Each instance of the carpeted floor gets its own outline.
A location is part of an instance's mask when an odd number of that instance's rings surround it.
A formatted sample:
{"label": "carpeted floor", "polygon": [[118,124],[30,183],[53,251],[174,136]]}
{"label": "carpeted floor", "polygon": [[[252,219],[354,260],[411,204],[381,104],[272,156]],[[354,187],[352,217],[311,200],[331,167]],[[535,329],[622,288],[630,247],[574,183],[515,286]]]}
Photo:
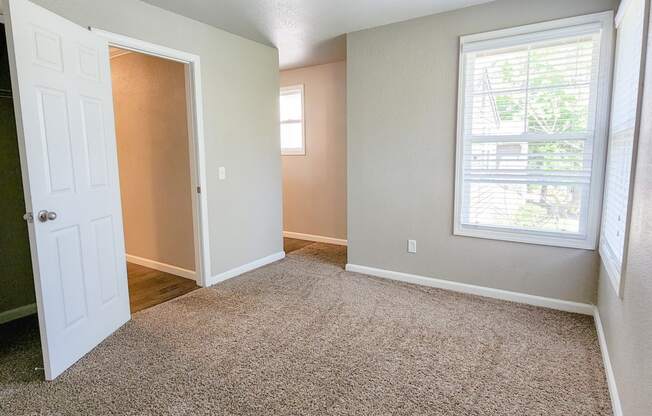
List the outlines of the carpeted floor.
{"label": "carpeted floor", "polygon": [[39,361],[38,338],[34,329],[14,328],[12,337],[3,332],[0,344],[0,415],[443,415],[609,415],[611,411],[606,383],[592,318],[383,280],[343,271],[345,248],[313,243],[288,255],[286,259],[210,288],[202,289],[134,315],[131,321],[54,382],[41,382],[42,373],[34,371]]}

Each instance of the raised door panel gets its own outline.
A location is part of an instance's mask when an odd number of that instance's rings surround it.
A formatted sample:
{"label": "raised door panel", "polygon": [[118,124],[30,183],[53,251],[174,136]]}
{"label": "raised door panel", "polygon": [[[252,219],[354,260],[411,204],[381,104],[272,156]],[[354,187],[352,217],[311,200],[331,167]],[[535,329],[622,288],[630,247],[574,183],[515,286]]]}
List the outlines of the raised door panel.
{"label": "raised door panel", "polygon": [[99,279],[100,298],[103,305],[113,301],[118,296],[119,282],[120,274],[116,268],[117,259],[115,249],[114,226],[112,217],[108,216],[91,221],[92,231],[96,253],[96,269]]}
{"label": "raised door panel", "polygon": [[33,25],[32,26],[32,36],[33,42],[32,44],[33,58],[34,63],[41,66],[60,72],[64,72],[63,58],[63,54],[61,36],[46,29]]}
{"label": "raised door panel", "polygon": [[38,107],[38,115],[40,131],[40,135],[42,142],[41,147],[44,153],[44,171],[47,178],[45,178],[50,193],[58,193],[74,191],[75,186],[72,154],[73,150],[69,124],[66,92],[48,88],[36,88]]}
{"label": "raised door panel", "polygon": [[82,134],[86,156],[86,164],[88,168],[88,183],[93,187],[108,186],[108,174],[109,164],[107,152],[107,144],[103,119],[103,111],[101,101],[90,97],[81,97],[80,101],[82,120]]}
{"label": "raised door panel", "polygon": [[88,306],[86,296],[81,238],[79,227],[75,225],[61,229],[52,231],[50,235],[52,243],[51,252],[55,254],[51,267],[57,278],[57,285],[60,291],[60,306],[63,311],[63,328],[68,329],[77,324],[88,316]]}

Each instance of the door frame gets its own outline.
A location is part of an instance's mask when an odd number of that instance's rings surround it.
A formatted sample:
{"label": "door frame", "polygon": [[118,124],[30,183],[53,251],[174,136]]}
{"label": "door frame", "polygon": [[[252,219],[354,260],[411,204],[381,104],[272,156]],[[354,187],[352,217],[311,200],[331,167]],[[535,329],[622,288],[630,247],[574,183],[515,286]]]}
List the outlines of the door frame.
{"label": "door frame", "polygon": [[204,287],[208,285],[210,275],[210,264],[208,212],[206,193],[205,145],[201,80],[200,57],[197,55],[155,44],[93,27],[89,27],[89,30],[108,41],[109,45],[123,49],[178,62],[183,63],[185,68],[185,80],[191,179],[192,194],[197,196],[192,198],[193,224],[194,231],[195,271],[197,285]]}

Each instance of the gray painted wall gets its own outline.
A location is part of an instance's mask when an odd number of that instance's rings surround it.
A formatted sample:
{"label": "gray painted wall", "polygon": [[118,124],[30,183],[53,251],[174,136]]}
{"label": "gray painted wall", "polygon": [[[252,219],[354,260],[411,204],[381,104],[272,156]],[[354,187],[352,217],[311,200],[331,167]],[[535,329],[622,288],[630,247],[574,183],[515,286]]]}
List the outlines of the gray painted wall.
{"label": "gray painted wall", "polygon": [[[348,34],[347,78],[348,82],[348,263],[368,266],[572,301],[594,303],[597,289],[598,257],[595,251],[559,248],[452,236],[459,36],[583,14],[614,9],[614,0],[498,0],[491,3]],[[417,254],[407,254],[406,239],[417,239]]]}
{"label": "gray painted wall", "polygon": [[[214,275],[263,257],[282,251],[282,224],[281,169],[278,118],[278,54],[276,49],[254,42],[136,0],[35,0],[34,2],[83,26],[91,26],[199,55],[201,60],[206,148],[207,189],[212,273]],[[223,182],[218,180],[218,166],[225,166],[227,177]]]}
{"label": "gray painted wall", "polygon": [[609,354],[614,371],[624,416],[647,416],[652,414],[652,216],[652,146],[652,35],[648,39],[648,51],[640,136],[634,187],[627,269],[624,279],[624,290],[622,298],[617,297],[605,269],[601,267],[599,287],[598,306],[607,342]]}

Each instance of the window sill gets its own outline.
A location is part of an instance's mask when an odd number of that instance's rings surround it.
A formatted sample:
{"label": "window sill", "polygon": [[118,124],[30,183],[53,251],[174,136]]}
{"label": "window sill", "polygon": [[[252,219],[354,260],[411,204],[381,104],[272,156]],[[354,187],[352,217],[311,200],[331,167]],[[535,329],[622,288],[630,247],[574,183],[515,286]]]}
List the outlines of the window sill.
{"label": "window sill", "polygon": [[588,238],[561,236],[551,233],[547,234],[524,231],[508,230],[503,230],[491,227],[472,226],[468,225],[455,224],[453,235],[504,241],[566,248],[570,248],[588,250],[595,250],[597,245]]}

